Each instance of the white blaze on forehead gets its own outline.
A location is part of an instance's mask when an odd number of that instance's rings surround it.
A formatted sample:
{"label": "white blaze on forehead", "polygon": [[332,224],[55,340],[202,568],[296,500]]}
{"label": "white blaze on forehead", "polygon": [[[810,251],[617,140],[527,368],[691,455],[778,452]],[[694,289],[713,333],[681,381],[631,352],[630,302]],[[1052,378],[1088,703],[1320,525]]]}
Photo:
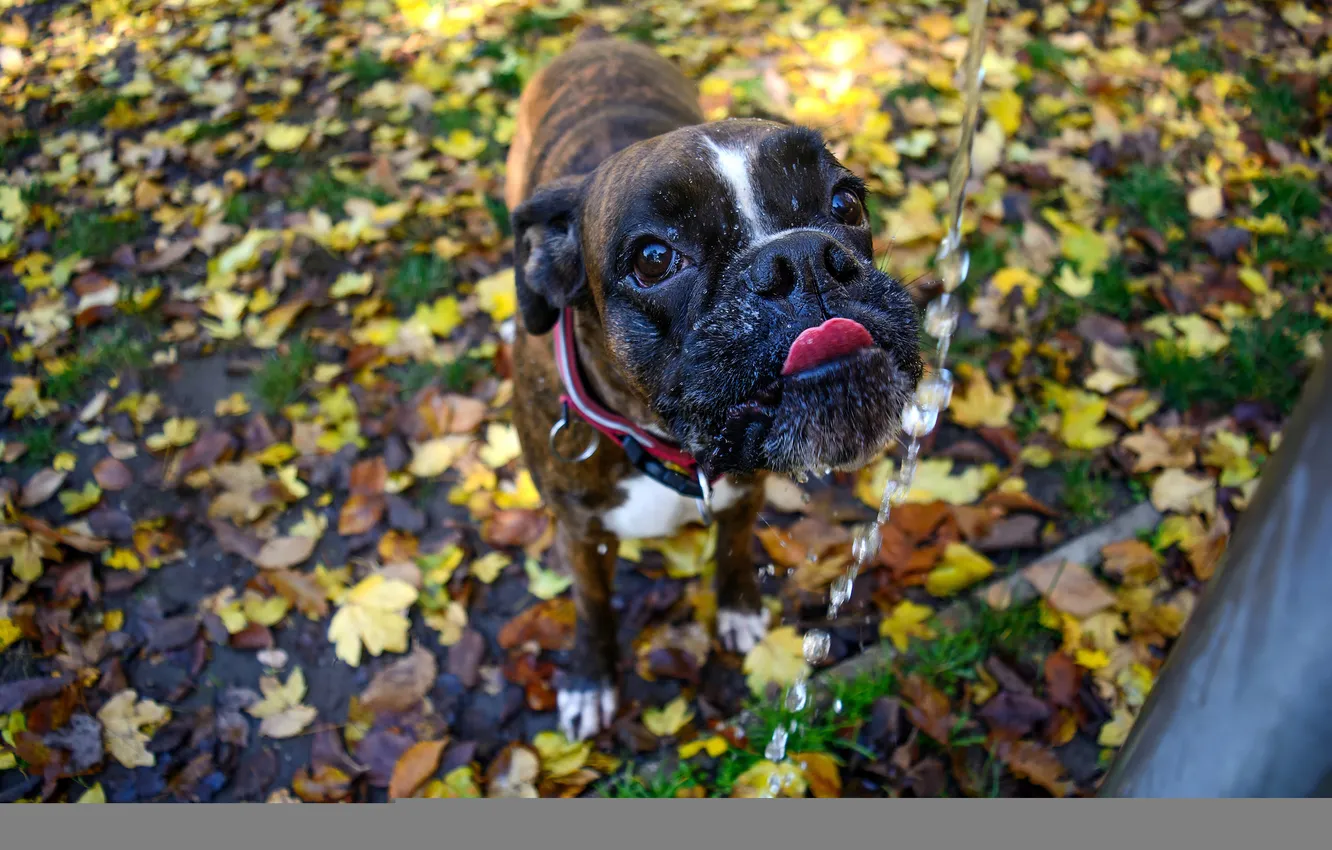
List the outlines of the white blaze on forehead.
{"label": "white blaze on forehead", "polygon": [[761,238],[766,232],[762,222],[750,171],[751,153],[749,147],[722,147],[710,139],[704,139],[714,155],[716,168],[730,188],[735,198],[737,210],[747,226],[751,238]]}

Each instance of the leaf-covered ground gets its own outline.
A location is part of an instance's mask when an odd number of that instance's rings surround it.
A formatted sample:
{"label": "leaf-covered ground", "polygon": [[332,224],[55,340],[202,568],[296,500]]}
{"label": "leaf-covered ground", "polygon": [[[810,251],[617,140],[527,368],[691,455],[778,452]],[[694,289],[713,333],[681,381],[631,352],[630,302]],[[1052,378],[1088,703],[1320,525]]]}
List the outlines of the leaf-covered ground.
{"label": "leaf-covered ground", "polygon": [[[894,272],[926,294],[961,104],[953,82],[966,31],[959,3],[720,2],[631,4],[505,2],[0,2],[0,800],[349,800],[490,795],[757,796],[775,773],[783,796],[1077,795],[1091,793],[1132,723],[1274,448],[1328,323],[1329,19],[1299,3],[992,2],[968,226],[967,312],[951,353],[959,390],[926,451],[909,505],[894,513],[881,553],[832,628],[832,664],[884,640],[901,653],[792,713],[780,691],[802,668],[799,632],[823,624],[828,586],[849,559],[850,525],[871,516],[893,458],[833,481],[775,482],[754,546],[780,627],[746,659],[727,655],[712,641],[709,533],[625,546],[619,585],[626,682],[621,720],[598,740],[575,746],[555,733],[553,674],[567,659],[573,624],[568,579],[547,556],[551,532],[507,421],[512,388],[505,332],[514,311],[502,167],[521,84],[589,23],[653,44],[698,80],[708,116],[773,115],[815,126],[874,190],[877,244]],[[1065,565],[1045,599],[993,609],[969,591],[1147,499],[1164,513],[1158,528],[1108,546],[1096,563]],[[785,760],[762,757],[773,727],[792,724]]]}

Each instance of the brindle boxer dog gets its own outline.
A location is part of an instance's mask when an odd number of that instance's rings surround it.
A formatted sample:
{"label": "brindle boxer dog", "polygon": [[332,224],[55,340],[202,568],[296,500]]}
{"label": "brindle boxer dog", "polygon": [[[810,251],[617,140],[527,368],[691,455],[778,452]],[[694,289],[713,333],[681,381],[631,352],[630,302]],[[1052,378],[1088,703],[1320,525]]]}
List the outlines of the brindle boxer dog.
{"label": "brindle boxer dog", "polygon": [[915,308],[902,285],[874,267],[863,181],[838,162],[815,131],[764,120],[704,122],[693,83],[650,49],[595,34],[583,38],[535,77],[523,92],[508,167],[507,202],[512,214],[520,324],[514,343],[514,417],[528,467],[557,524],[555,554],[572,571],[578,619],[573,669],[560,676],[558,702],[561,727],[571,738],[587,738],[609,725],[615,713],[618,666],[612,591],[619,540],[666,536],[703,517],[717,523],[716,580],[719,637],[727,649],[744,654],[767,632],[751,551],[753,527],[763,500],[763,474],[860,467],[882,451],[922,373]]}

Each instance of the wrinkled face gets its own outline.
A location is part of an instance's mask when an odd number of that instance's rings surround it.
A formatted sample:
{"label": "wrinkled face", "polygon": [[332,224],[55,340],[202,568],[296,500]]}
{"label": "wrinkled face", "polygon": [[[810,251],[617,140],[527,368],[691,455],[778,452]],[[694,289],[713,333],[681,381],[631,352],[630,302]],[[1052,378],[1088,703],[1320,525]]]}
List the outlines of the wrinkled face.
{"label": "wrinkled face", "polygon": [[762,121],[738,120],[689,127],[643,143],[609,161],[592,176],[582,208],[582,258],[617,366],[709,475],[769,470],[786,474],[858,467],[872,458],[896,432],[900,415],[922,373],[915,309],[902,285],[874,267],[864,185],[832,156],[814,131]]}

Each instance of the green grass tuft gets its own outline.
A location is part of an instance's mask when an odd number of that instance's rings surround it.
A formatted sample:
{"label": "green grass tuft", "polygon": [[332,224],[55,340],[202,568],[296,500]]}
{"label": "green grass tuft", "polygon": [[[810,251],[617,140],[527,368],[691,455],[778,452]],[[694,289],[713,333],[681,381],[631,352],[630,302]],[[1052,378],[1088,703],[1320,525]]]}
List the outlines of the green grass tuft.
{"label": "green grass tuft", "polygon": [[225,206],[224,219],[226,223],[242,227],[247,226],[254,216],[256,211],[254,198],[250,194],[238,193],[228,198]]}
{"label": "green grass tuft", "polygon": [[70,216],[54,243],[55,252],[61,257],[76,253],[86,258],[96,258],[108,255],[123,244],[133,243],[143,231],[142,222],[136,218],[125,221],[117,220],[113,217],[88,211],[79,211]]}
{"label": "green grass tuft", "polygon": [[1164,168],[1144,165],[1140,163],[1130,167],[1126,173],[1110,182],[1107,195],[1109,201],[1142,223],[1163,234],[1171,224],[1186,229],[1190,219],[1185,188],[1171,178]]}
{"label": "green grass tuft", "polygon": [[1221,54],[1212,46],[1201,46],[1196,48],[1178,49],[1173,52],[1167,64],[1190,76],[1197,76],[1220,73],[1226,69]]}
{"label": "green grass tuft", "polygon": [[1253,69],[1245,74],[1245,79],[1254,89],[1247,101],[1263,137],[1279,141],[1289,141],[1300,134],[1310,115],[1292,87],[1283,81],[1269,77],[1257,69]]}
{"label": "green grass tuft", "polygon": [[1317,217],[1322,210],[1322,200],[1317,187],[1312,183],[1302,178],[1291,175],[1258,178],[1253,184],[1266,195],[1253,211],[1260,216],[1275,213],[1291,225],[1297,225],[1301,219]]}
{"label": "green grass tuft", "polygon": [[1286,280],[1303,292],[1312,292],[1317,290],[1332,277],[1332,252],[1329,248],[1327,236],[1317,232],[1300,231],[1287,235],[1259,237],[1253,254],[1258,265],[1272,263],[1284,266]]}
{"label": "green grass tuft", "polygon": [[308,343],[298,340],[288,346],[287,353],[270,356],[254,375],[253,384],[256,394],[269,413],[275,413],[297,400],[307,375],[316,365],[317,359],[313,348]]}
{"label": "green grass tuft", "polygon": [[112,93],[100,89],[82,95],[75,101],[68,114],[67,121],[72,124],[85,124],[99,122],[112,112],[118,98]]}
{"label": "green grass tuft", "polygon": [[0,140],[0,167],[8,167],[17,163],[27,156],[37,151],[40,146],[36,134],[28,131],[21,131]]}
{"label": "green grass tuft", "polygon": [[295,192],[290,201],[292,208],[302,210],[318,208],[335,215],[342,214],[344,205],[347,200],[356,197],[369,199],[378,205],[384,205],[392,202],[393,198],[386,192],[378,188],[345,183],[339,180],[329,171],[323,170],[305,176],[299,181]]}
{"label": "green grass tuft", "polygon": [[347,66],[346,70],[359,85],[370,86],[382,80],[397,78],[399,71],[395,64],[380,57],[369,51],[359,49]]}
{"label": "green grass tuft", "polygon": [[1056,70],[1071,58],[1067,52],[1059,48],[1046,39],[1036,39],[1027,43],[1025,48],[1031,68],[1035,70],[1048,71]]}
{"label": "green grass tuft", "polygon": [[409,314],[419,305],[426,304],[450,290],[453,282],[452,268],[446,260],[433,254],[412,254],[407,257],[389,282],[387,288],[387,296],[401,315]]}
{"label": "green grass tuft", "polygon": [[698,786],[701,782],[698,769],[686,762],[678,762],[671,771],[661,766],[648,778],[636,776],[628,768],[610,779],[599,789],[596,796],[605,798],[626,799],[664,799],[675,798],[678,791]]}
{"label": "green grass tuft", "polygon": [[1113,493],[1109,482],[1103,475],[1094,473],[1089,460],[1079,460],[1064,464],[1062,471],[1062,488],[1059,499],[1062,507],[1081,524],[1092,524],[1103,521],[1109,517],[1109,503]]}

